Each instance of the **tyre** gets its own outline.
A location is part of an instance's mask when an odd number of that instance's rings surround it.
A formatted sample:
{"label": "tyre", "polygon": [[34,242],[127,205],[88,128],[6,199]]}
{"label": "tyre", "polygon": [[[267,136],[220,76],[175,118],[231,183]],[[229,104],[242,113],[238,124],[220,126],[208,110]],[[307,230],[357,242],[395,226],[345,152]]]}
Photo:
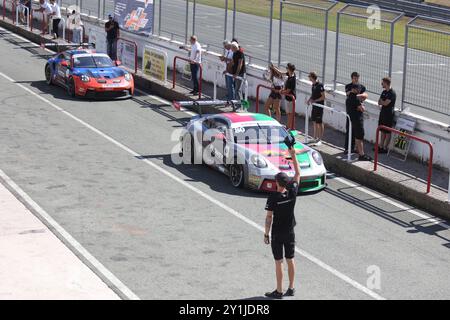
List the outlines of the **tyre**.
{"label": "tyre", "polygon": [[46,82],[48,85],[52,85],[53,84],[52,73],[51,68],[49,64],[46,64],[45,69],[45,76]]}
{"label": "tyre", "polygon": [[231,183],[235,188],[240,188],[244,187],[245,183],[245,174],[243,165],[239,164],[232,164],[229,169],[229,175]]}
{"label": "tyre", "polygon": [[68,81],[68,83],[67,90],[70,97],[75,97],[76,94],[75,93],[76,88],[75,87],[75,83],[73,79],[74,78],[70,78]]}

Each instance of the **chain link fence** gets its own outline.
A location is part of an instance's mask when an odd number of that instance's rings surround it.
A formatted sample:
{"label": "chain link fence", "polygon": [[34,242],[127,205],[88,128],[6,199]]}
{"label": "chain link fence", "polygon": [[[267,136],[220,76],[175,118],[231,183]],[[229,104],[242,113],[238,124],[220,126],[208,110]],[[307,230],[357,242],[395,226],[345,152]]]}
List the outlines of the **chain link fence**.
{"label": "chain link fence", "polygon": [[[448,103],[450,100],[450,92],[449,88],[450,78],[450,21],[446,21],[419,16],[410,21],[406,26],[405,37],[404,75],[403,80],[402,109],[412,107],[410,106],[423,108],[449,116],[450,114],[450,107]],[[431,49],[434,53],[430,53]]]}
{"label": "chain link fence", "polygon": [[355,5],[346,5],[337,13],[336,32],[335,59],[334,84],[335,88],[339,84],[344,84],[350,82],[352,71],[358,71],[361,75],[361,82],[363,82],[369,92],[375,93],[379,93],[381,88],[380,84],[383,77],[392,75],[392,68],[395,24],[404,14],[400,12],[391,11],[373,7],[372,11],[370,7]]}
{"label": "chain link fence", "polygon": [[278,64],[284,66],[289,62],[294,63],[297,69],[301,74],[315,71],[324,83],[326,68],[327,45],[329,24],[329,12],[338,3],[334,1],[322,1],[299,1],[295,2],[285,1],[280,2],[280,25],[278,39]]}
{"label": "chain link fence", "polygon": [[[210,0],[206,1],[196,0],[190,0],[192,3],[192,11],[193,27],[192,34],[194,34],[198,37],[201,44],[207,46],[208,50],[215,51],[221,53],[223,49],[223,41],[227,38],[228,10],[224,8],[228,8],[228,0]],[[205,5],[206,2],[210,5]]]}

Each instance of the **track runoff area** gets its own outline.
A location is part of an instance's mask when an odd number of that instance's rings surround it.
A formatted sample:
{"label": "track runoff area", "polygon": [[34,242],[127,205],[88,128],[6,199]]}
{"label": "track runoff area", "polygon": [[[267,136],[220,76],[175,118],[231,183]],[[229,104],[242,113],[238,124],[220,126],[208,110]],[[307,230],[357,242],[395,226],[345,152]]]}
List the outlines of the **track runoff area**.
{"label": "track runoff area", "polygon": [[[233,187],[227,177],[220,172],[201,165],[173,164],[172,157],[180,152],[179,135],[195,113],[174,110],[170,102],[137,90],[133,99],[114,101],[94,101],[70,98],[62,88],[46,85],[44,69],[48,52],[8,31],[0,29],[0,72],[1,130],[0,179],[3,185],[65,245],[95,275],[87,281],[101,280],[114,293],[108,296],[126,299],[263,299],[264,292],[274,289],[275,281],[273,258],[270,247],[264,244],[263,234],[267,194]],[[298,195],[295,213],[297,219],[295,257],[298,269],[295,284],[297,291],[295,297],[285,299],[447,299],[450,295],[448,266],[450,261],[448,253],[450,233],[445,222],[329,172],[327,176],[328,187],[323,191]],[[41,259],[40,268],[46,268],[52,261]],[[18,276],[15,271],[6,269],[12,277]],[[179,307],[174,312],[188,311]]]}

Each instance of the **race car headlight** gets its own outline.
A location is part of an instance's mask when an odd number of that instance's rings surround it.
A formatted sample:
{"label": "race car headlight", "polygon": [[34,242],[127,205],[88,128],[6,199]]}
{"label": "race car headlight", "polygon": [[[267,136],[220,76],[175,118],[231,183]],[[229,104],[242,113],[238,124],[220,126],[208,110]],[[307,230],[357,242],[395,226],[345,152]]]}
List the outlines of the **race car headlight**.
{"label": "race car headlight", "polygon": [[319,152],[315,151],[312,152],[312,157],[316,163],[317,165],[321,165],[323,164],[323,160],[321,154]]}
{"label": "race car headlight", "polygon": [[124,77],[126,81],[130,81],[131,79],[131,75],[128,73],[126,73]]}
{"label": "race car headlight", "polygon": [[251,157],[251,161],[254,166],[258,168],[265,168],[267,167],[267,163],[263,156],[257,155],[252,155]]}
{"label": "race car headlight", "polygon": [[89,76],[85,75],[81,75],[81,78],[82,82],[89,82],[90,80]]}

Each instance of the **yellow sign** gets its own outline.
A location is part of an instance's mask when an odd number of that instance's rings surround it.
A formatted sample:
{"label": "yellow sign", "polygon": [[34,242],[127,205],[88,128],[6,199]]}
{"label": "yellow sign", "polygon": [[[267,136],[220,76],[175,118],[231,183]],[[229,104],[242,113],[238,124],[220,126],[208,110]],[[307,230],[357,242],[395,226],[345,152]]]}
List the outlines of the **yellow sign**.
{"label": "yellow sign", "polygon": [[143,74],[161,81],[164,82],[166,81],[167,71],[167,54],[160,50],[153,48],[149,47],[145,47],[143,57]]}

